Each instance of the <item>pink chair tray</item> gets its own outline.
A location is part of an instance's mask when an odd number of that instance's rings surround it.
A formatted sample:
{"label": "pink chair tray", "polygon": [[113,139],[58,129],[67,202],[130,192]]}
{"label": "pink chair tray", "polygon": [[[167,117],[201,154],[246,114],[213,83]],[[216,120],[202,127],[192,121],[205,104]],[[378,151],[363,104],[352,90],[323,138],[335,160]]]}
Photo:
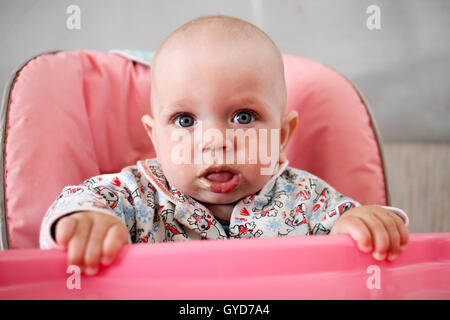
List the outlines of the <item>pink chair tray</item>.
{"label": "pink chair tray", "polygon": [[360,252],[355,243],[349,236],[323,236],[204,241],[128,245],[122,248],[113,264],[101,270],[95,277],[79,276],[80,289],[69,289],[68,282],[74,284],[73,280],[76,275],[67,271],[66,252],[57,250],[21,249],[0,252],[0,299],[168,299],[173,300],[250,299],[254,300],[335,299],[450,299],[450,233],[431,233],[427,234],[411,234],[408,248],[394,262],[374,260],[371,255]]}

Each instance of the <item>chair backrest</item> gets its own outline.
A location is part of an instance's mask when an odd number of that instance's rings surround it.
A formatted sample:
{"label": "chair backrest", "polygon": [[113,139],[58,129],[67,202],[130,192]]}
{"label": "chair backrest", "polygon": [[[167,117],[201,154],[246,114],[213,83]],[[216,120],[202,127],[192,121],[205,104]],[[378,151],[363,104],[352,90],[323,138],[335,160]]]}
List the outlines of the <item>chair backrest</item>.
{"label": "chair backrest", "polygon": [[[78,184],[87,178],[95,175],[114,172],[141,159],[154,157],[154,151],[140,120],[150,107],[150,84],[149,67],[117,55],[92,51],[61,51],[40,55],[30,60],[16,71],[5,89],[2,107],[2,170],[3,182],[0,198],[2,237],[2,248],[29,248],[38,247],[39,227],[44,214],[64,186]],[[369,203],[387,204],[387,196],[381,151],[373,121],[364,102],[352,84],[336,72],[318,63],[297,57],[284,55],[288,96],[288,109],[296,109],[299,113],[299,124],[288,148],[288,157],[291,166],[306,170],[321,177],[341,192],[364,204]]]}

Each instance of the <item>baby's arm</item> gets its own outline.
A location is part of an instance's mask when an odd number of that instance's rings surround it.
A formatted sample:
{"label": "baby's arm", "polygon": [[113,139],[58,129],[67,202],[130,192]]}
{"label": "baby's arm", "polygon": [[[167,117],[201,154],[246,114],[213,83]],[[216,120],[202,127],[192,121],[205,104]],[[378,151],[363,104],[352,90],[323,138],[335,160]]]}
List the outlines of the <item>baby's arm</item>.
{"label": "baby's arm", "polygon": [[407,221],[404,222],[398,215],[383,207],[374,205],[353,208],[345,212],[336,222],[332,228],[330,234],[349,234],[357,243],[361,251],[366,252],[373,252],[373,257],[377,260],[383,260],[387,258],[391,261],[397,258],[399,251],[405,251],[409,239],[407,225]]}
{"label": "baby's arm", "polygon": [[131,243],[134,236],[133,232],[136,221],[135,212],[135,200],[130,193],[133,189],[135,197],[140,197],[141,187],[133,173],[137,173],[133,165],[123,169],[119,174],[107,174],[94,177],[86,180],[81,185],[65,187],[62,192],[47,211],[41,225],[40,240],[40,245],[42,249],[63,248],[68,250],[68,263],[78,265],[84,269],[85,273],[90,274],[96,273],[100,262],[105,265],[111,262],[122,245],[126,243]]}

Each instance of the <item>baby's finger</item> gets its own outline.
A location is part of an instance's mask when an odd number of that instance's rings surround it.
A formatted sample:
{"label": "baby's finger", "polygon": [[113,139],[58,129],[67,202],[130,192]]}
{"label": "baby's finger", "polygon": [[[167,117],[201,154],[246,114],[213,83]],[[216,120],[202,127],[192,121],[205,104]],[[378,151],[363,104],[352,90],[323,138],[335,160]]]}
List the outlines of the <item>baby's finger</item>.
{"label": "baby's finger", "polygon": [[361,218],[357,217],[347,217],[341,224],[337,226],[338,228],[332,234],[348,234],[356,241],[358,246],[360,250],[367,253],[373,250],[372,241],[372,236],[367,226]]}
{"label": "baby's finger", "polygon": [[102,265],[109,265],[114,259],[118,251],[124,244],[128,243],[128,232],[125,226],[119,224],[115,224],[109,228],[106,235],[103,243],[102,258]]}
{"label": "baby's finger", "polygon": [[90,233],[89,239],[87,243],[84,257],[85,273],[88,275],[92,275],[96,274],[98,270],[98,266],[100,261],[104,239],[109,228],[110,224],[103,223],[98,221],[94,223]]}
{"label": "baby's finger", "polygon": [[384,209],[376,210],[373,212],[377,217],[384,225],[389,237],[389,241],[388,258],[391,262],[397,258],[400,247],[400,236],[395,221],[391,215],[396,215]]}
{"label": "baby's finger", "polygon": [[392,216],[396,224],[398,233],[399,233],[400,239],[400,250],[403,251],[405,250],[409,240],[409,236],[408,229],[404,222],[402,218],[400,218],[397,214],[393,213]]}
{"label": "baby's finger", "polygon": [[77,220],[71,217],[64,217],[57,221],[55,229],[55,239],[57,243],[61,245],[66,246],[74,234],[77,226]]}
{"label": "baby's finger", "polygon": [[89,219],[79,219],[77,222],[77,227],[74,235],[70,241],[68,245],[68,259],[69,265],[77,265],[82,267],[85,249],[87,242],[89,238],[89,234],[92,226],[92,221]]}
{"label": "baby's finger", "polygon": [[375,249],[373,255],[375,259],[380,261],[385,259],[390,246],[390,241],[389,236],[382,221],[373,214],[365,214],[360,216],[361,218],[366,224],[371,232],[374,243]]}

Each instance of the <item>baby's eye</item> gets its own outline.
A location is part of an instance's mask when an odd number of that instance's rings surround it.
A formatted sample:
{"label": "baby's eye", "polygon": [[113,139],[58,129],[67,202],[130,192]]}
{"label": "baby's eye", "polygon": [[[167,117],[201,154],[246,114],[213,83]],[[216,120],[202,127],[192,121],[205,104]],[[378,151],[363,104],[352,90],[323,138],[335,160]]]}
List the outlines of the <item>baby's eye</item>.
{"label": "baby's eye", "polygon": [[233,121],[234,122],[236,122],[240,124],[247,124],[253,121],[254,121],[254,117],[252,113],[247,111],[241,111],[234,116]]}
{"label": "baby's eye", "polygon": [[181,127],[189,127],[195,124],[195,120],[191,115],[185,114],[181,114],[175,118],[175,124]]}

